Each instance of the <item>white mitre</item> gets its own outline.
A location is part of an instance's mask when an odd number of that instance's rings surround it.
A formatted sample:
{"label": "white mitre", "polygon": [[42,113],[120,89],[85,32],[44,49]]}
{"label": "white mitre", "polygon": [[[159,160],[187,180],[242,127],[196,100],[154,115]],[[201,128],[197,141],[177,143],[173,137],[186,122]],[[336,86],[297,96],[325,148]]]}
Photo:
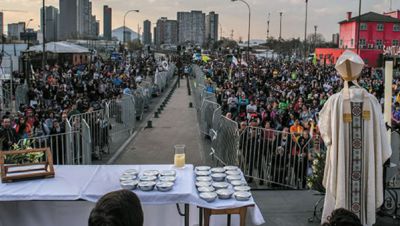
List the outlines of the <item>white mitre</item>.
{"label": "white mitre", "polygon": [[[356,86],[361,89],[358,91],[353,90],[353,97],[355,92],[359,93],[361,95],[361,99],[366,99],[368,95],[366,91],[364,90],[358,85],[357,80],[360,76],[363,68],[365,64],[361,57],[352,51],[346,50],[339,58],[337,62],[335,67],[338,72],[344,80],[344,88],[342,92],[343,96],[344,103],[344,109],[343,107],[344,113],[343,118],[345,122],[349,122],[352,120],[350,106],[350,93],[349,86],[348,82],[352,82]],[[364,101],[363,110],[363,118],[367,120],[370,118],[370,106],[368,101]]]}

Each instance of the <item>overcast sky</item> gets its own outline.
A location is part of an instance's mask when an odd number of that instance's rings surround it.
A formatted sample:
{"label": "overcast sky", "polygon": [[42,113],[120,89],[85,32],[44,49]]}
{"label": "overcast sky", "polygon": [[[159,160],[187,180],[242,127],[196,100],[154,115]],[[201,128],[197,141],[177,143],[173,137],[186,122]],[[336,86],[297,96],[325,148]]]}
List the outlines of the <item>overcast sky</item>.
{"label": "overcast sky", "polygon": [[[113,8],[113,29],[123,25],[123,14],[130,9],[138,9],[142,12],[138,14],[133,13],[128,16],[127,25],[137,32],[138,22],[142,28],[144,19],[150,19],[154,24],[159,17],[167,17],[171,19],[176,19],[176,11],[202,10],[203,12],[216,11],[220,16],[220,21],[223,31],[223,36],[230,36],[232,30],[234,30],[234,39],[241,37],[247,40],[247,25],[248,11],[245,5],[241,2],[232,2],[228,0],[117,0],[92,0],[94,13],[100,21],[100,29],[102,34],[102,22],[103,14],[102,9],[103,5],[108,5]],[[304,37],[305,0],[247,0],[251,7],[252,12],[251,35],[251,39],[265,39],[267,28],[267,16],[270,12],[270,35],[275,37],[279,36],[279,11],[283,12],[282,38]],[[323,34],[327,40],[331,40],[331,35],[339,30],[338,22],[344,19],[347,11],[352,11],[353,15],[358,13],[358,0],[309,0],[309,14],[308,33],[314,32],[314,25],[318,25],[318,32]],[[38,29],[40,16],[39,14],[42,0],[0,0],[0,10],[27,10],[23,13],[9,12],[5,12],[5,24],[21,21],[26,21],[33,17],[34,21],[28,27]],[[362,12],[376,11],[380,13],[384,11],[389,11],[390,4],[390,0],[363,0]],[[46,5],[52,5],[58,8],[59,0],[46,0]],[[393,0],[393,9],[400,9],[400,0]]]}

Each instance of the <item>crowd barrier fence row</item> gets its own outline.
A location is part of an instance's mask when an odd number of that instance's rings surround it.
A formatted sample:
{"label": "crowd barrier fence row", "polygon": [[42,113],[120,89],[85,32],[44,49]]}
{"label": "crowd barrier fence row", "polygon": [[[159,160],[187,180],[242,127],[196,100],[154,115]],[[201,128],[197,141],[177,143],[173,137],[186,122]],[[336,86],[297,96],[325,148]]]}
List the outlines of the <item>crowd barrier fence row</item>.
{"label": "crowd barrier fence row", "polygon": [[[82,165],[87,165],[92,164],[92,158],[101,159],[103,154],[113,154],[133,133],[137,128],[136,120],[142,116],[146,105],[149,105],[152,97],[152,87],[157,84],[145,83],[136,90],[133,95],[127,95],[125,93],[122,97],[108,101],[100,110],[72,115],[65,123],[65,132],[51,135],[34,137],[18,140],[20,147],[28,141],[32,148],[50,148],[53,154],[55,164]],[[172,79],[176,68],[175,65],[171,64],[169,70],[158,74],[158,79],[162,81],[161,87],[165,89]],[[25,92],[28,88],[21,85],[16,91],[16,98],[19,104],[29,104]]]}
{"label": "crowd barrier fence row", "polygon": [[239,128],[238,123],[222,115],[222,109],[216,100],[215,93],[207,92],[206,87],[213,84],[204,84],[208,82],[199,66],[193,64],[195,101],[200,113],[200,131],[211,139],[211,153],[215,161],[215,166],[226,165],[234,165],[239,166],[248,179],[254,179],[263,183],[268,188],[306,189],[306,178],[310,173],[312,155],[324,149],[320,136],[316,135],[312,137],[308,135],[291,133],[261,128],[251,127]]}

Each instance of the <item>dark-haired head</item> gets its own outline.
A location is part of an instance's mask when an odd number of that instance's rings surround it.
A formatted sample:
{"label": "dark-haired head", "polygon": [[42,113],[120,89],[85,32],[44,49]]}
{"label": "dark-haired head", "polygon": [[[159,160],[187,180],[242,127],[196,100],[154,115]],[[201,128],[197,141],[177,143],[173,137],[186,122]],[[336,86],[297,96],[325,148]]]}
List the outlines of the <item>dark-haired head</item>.
{"label": "dark-haired head", "polygon": [[362,226],[360,219],[353,213],[345,209],[341,208],[333,211],[330,217],[328,217],[328,222],[327,222],[321,225],[323,226]]}
{"label": "dark-haired head", "polygon": [[140,201],[136,194],[130,191],[126,190],[119,190],[107,194],[102,197],[97,203],[93,210],[91,211],[88,223],[89,226],[143,226],[143,212]]}

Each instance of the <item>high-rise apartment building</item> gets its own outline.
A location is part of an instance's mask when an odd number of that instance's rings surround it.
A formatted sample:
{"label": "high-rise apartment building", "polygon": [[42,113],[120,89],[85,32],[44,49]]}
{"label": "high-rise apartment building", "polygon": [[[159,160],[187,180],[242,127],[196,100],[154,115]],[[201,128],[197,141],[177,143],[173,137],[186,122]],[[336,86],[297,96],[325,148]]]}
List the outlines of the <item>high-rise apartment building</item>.
{"label": "high-rise apartment building", "polygon": [[157,25],[155,35],[155,45],[159,46],[163,44],[166,44],[177,45],[178,41],[178,24],[176,20],[169,20],[165,17],[161,17],[157,22]]}
{"label": "high-rise apartment building", "polygon": [[[59,13],[58,9],[52,6],[49,6],[45,7],[46,20],[45,25],[46,30],[46,40],[47,42],[52,41],[56,41],[58,40],[59,24]],[[43,8],[41,8],[40,12],[41,18],[40,22],[41,24],[41,28],[44,28],[43,27],[43,16],[42,12]],[[44,31],[41,29],[42,33]]]}
{"label": "high-rise apartment building", "polygon": [[113,39],[112,38],[112,9],[106,5],[104,5],[103,10],[103,14],[104,18],[103,23],[103,35],[104,39],[109,40]]}
{"label": "high-rise apartment building", "polygon": [[151,30],[151,21],[147,20],[145,20],[143,26],[143,41],[144,45],[150,45],[151,43],[151,38],[152,40],[151,35],[152,37]]}
{"label": "high-rise apartment building", "polygon": [[178,12],[177,14],[178,26],[178,39],[179,43],[181,43],[190,42],[194,44],[203,45],[205,42],[205,14],[200,11],[192,11],[190,12]]}
{"label": "high-rise apartment building", "polygon": [[205,27],[206,32],[205,33],[205,42],[211,44],[217,41],[218,41],[218,35],[219,19],[219,15],[212,11],[206,16]]}
{"label": "high-rise apartment building", "polygon": [[21,32],[22,34],[25,30],[25,22],[20,22],[18,23],[14,23],[8,24],[8,38],[12,40],[21,40]]}

